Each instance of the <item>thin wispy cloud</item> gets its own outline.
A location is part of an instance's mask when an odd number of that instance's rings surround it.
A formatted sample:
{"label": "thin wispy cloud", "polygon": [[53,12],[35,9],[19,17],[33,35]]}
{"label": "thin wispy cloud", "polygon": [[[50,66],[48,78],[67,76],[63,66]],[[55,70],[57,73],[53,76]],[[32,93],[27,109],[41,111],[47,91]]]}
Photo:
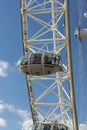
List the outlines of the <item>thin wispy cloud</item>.
{"label": "thin wispy cloud", "polygon": [[28,110],[23,110],[19,109],[21,110],[17,109],[16,112],[19,116],[21,116],[22,119],[27,120],[30,116],[30,114],[26,111]]}
{"label": "thin wispy cloud", "polygon": [[0,114],[5,108],[3,104],[2,104],[0,104]]}
{"label": "thin wispy cloud", "polygon": [[[10,104],[7,104],[2,101],[0,101],[0,112],[4,112],[4,110],[6,110],[17,115],[17,116],[21,117],[21,121],[18,122],[19,125],[21,125],[21,128],[27,130],[30,125],[32,125],[32,120],[30,114],[27,110],[19,109],[17,109],[14,105]],[[3,120],[3,124],[6,122],[3,118],[2,122]],[[7,125],[2,125],[5,126]]]}
{"label": "thin wispy cloud", "polygon": [[0,60],[0,77],[5,77],[9,74],[7,72],[9,67],[9,66],[8,62]]}
{"label": "thin wispy cloud", "polygon": [[3,109],[9,110],[7,111],[12,112],[16,114],[22,118],[23,120],[27,120],[30,116],[30,114],[27,110],[19,109],[15,108],[15,106],[10,104],[3,103],[3,105],[2,103]]}

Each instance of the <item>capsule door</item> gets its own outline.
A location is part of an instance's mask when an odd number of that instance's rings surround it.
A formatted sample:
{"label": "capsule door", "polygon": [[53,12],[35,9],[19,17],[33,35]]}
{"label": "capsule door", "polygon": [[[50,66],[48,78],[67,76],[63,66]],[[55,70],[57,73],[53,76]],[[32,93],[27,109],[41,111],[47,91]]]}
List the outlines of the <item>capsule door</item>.
{"label": "capsule door", "polygon": [[43,75],[42,64],[42,54],[40,53],[35,53],[37,54],[32,54],[30,57],[30,67],[31,75]]}

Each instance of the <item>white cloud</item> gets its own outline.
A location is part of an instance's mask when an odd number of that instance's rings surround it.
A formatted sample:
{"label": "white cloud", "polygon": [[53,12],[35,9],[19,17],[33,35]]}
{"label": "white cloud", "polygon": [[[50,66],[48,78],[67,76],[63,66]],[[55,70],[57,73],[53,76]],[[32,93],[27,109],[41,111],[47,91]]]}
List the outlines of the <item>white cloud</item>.
{"label": "white cloud", "polygon": [[87,130],[87,124],[80,124],[79,126],[79,130]]}
{"label": "white cloud", "polygon": [[0,112],[2,112],[5,108],[3,104],[0,104]]}
{"label": "white cloud", "polygon": [[[31,124],[32,126],[32,120],[30,116],[30,114],[27,110],[19,109],[15,108],[15,106],[10,104],[7,104],[2,101],[0,101],[0,111],[3,112],[3,110],[8,110],[10,112],[17,114],[17,116],[20,116],[22,120],[23,121],[19,121],[18,124],[21,125],[22,129],[28,130],[26,129],[28,129]],[[4,119],[3,123],[5,121],[6,122]]]}
{"label": "white cloud", "polygon": [[19,116],[24,120],[28,119],[30,116],[29,112],[27,110],[19,109],[15,108],[15,106],[10,104],[3,103],[3,107],[9,111],[14,113],[18,115]]}
{"label": "white cloud", "polygon": [[22,117],[23,120],[24,118],[24,120],[28,119],[30,115],[27,111],[28,110],[23,110],[19,109],[17,110],[16,111],[16,112],[18,115]]}
{"label": "white cloud", "polygon": [[9,66],[8,62],[0,60],[0,77],[4,77],[8,75],[7,72]]}
{"label": "white cloud", "polygon": [[0,117],[0,127],[6,127],[7,123],[6,120]]}

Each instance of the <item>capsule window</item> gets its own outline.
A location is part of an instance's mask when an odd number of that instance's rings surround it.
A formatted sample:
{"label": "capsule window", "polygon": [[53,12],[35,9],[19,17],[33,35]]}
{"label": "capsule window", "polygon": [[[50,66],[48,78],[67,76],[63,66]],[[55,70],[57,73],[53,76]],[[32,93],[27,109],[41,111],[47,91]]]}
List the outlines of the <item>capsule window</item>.
{"label": "capsule window", "polygon": [[44,63],[47,64],[52,64],[52,60],[51,57],[52,59],[52,54],[46,54],[44,57]]}
{"label": "capsule window", "polygon": [[51,59],[51,64],[56,65],[56,55],[52,54]]}
{"label": "capsule window", "polygon": [[26,56],[22,58],[20,63],[22,64],[20,65],[28,65],[28,57]]}
{"label": "capsule window", "polygon": [[39,54],[32,54],[30,58],[30,63],[33,64],[41,64],[41,59],[42,55],[38,53]]}
{"label": "capsule window", "polygon": [[43,127],[43,130],[51,130],[51,126],[49,125],[47,125]]}

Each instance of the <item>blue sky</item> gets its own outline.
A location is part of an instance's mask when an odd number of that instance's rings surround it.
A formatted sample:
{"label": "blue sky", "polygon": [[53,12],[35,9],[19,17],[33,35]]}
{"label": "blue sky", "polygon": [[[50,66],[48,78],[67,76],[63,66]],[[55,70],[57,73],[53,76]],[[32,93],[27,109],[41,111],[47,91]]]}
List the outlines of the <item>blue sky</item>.
{"label": "blue sky", "polygon": [[[23,55],[22,44],[21,20],[20,15],[20,0],[9,0],[3,1],[5,0],[0,0],[0,130],[22,130],[22,128],[26,128],[26,130],[29,128],[27,126],[32,123],[30,111],[28,96],[26,80],[25,75],[21,74],[18,70],[16,64],[19,58]],[[78,85],[77,81],[80,75],[84,76],[82,73],[83,70],[81,71],[80,67],[83,67],[83,65],[79,66],[79,69],[77,70],[79,62],[80,64],[81,62],[81,57],[77,64],[74,64],[79,57],[78,56],[79,49],[78,41],[74,36],[73,38],[74,32],[74,30],[77,25],[76,24],[76,17],[75,12],[72,7],[71,10],[72,18],[75,14],[75,19],[74,17],[71,24],[72,24],[71,31],[72,29],[71,37],[72,35],[72,43],[73,43],[72,47],[73,61],[74,66],[74,70],[75,88],[77,84]],[[87,5],[84,3],[83,2],[84,7],[85,7],[83,12],[81,12],[82,14],[83,20],[82,18],[82,23],[86,23],[84,26],[86,26],[87,25],[86,20],[87,22],[87,19],[83,17],[85,10],[85,8],[87,12]],[[86,123],[87,123],[87,117],[86,117],[84,122],[79,121],[81,125],[80,124],[80,129],[84,128],[84,130],[86,130],[87,128],[87,126],[83,124]],[[87,42],[87,41],[83,40],[83,52],[87,47],[85,46],[85,42]],[[79,92],[79,94],[77,97],[77,104],[81,93],[81,89]],[[86,53],[84,53],[83,57],[85,60],[86,56]],[[84,86],[85,88],[86,79],[85,77]],[[76,10],[75,0],[74,1],[74,5]],[[77,93],[79,88],[76,89],[76,95]],[[78,110],[78,114],[79,113],[83,110]],[[76,47],[77,51],[73,49]],[[78,103],[77,108],[79,108],[79,104]],[[87,69],[86,66],[83,68]],[[87,70],[86,72],[85,70],[85,76],[86,74]],[[87,106],[85,109],[86,110]],[[87,111],[85,111],[86,112],[87,114]]]}
{"label": "blue sky", "polygon": [[[10,0],[6,1],[1,0],[0,3],[0,130],[11,130],[9,129],[16,130],[21,130],[25,122],[26,124],[27,122],[30,117],[30,111],[28,97],[26,82],[25,76],[18,71],[16,64],[19,58],[23,55],[22,48],[21,26],[20,11],[20,0],[16,0],[14,1]],[[31,123],[31,120],[30,121]]]}

